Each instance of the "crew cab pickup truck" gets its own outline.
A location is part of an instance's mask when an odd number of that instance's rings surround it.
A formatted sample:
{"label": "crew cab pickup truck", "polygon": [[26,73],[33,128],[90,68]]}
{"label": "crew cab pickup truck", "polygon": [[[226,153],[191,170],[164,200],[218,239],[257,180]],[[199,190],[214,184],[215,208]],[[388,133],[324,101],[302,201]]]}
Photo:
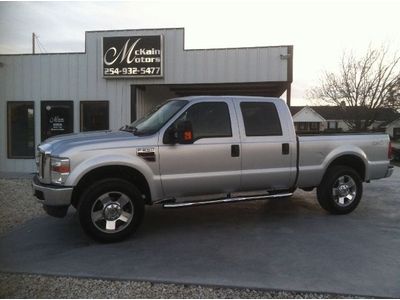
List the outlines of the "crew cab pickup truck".
{"label": "crew cab pickup truck", "polygon": [[394,170],[389,161],[390,142],[387,134],[356,134],[297,136],[289,109],[281,99],[257,97],[221,96],[197,96],[172,99],[167,101],[143,118],[116,131],[93,132],[58,136],[48,139],[38,146],[37,162],[38,172],[32,183],[35,196],[40,200],[49,215],[63,217],[71,205],[77,209],[80,222],[84,231],[96,240],[110,242],[122,240],[135,231],[142,221],[146,205],[159,204],[169,208],[284,197],[290,197],[297,187],[309,191],[317,187],[317,198],[322,208],[333,214],[347,214],[356,208],[362,196],[363,183],[390,176]]}

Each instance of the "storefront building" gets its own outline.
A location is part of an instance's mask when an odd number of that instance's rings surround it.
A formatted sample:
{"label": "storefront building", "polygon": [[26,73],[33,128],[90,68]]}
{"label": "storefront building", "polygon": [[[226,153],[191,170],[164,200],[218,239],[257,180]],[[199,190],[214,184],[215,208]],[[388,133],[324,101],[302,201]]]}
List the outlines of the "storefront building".
{"label": "storefront building", "polygon": [[0,55],[0,138],[1,142],[0,155],[0,172],[35,172],[35,149],[40,142],[53,135],[96,130],[114,130],[141,117],[155,106],[170,98],[191,95],[250,95],[279,97],[286,92],[286,99],[290,104],[290,90],[292,79],[292,68],[293,46],[186,50],[184,46],[184,28],[159,29],[100,31],[85,32],[85,53],[24,54],[14,55]]}

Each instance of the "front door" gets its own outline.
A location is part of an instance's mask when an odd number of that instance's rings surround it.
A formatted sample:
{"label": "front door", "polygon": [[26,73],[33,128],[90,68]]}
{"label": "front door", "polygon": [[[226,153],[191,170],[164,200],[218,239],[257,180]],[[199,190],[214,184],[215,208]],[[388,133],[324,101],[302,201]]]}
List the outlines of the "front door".
{"label": "front door", "polygon": [[62,134],[73,133],[73,124],[74,120],[73,115],[73,101],[41,101],[41,140],[43,141],[46,139],[56,135]]}
{"label": "front door", "polygon": [[162,143],[163,135],[160,136],[160,145],[159,150],[161,179],[165,197],[180,197],[231,192],[240,188],[241,159],[237,152],[232,151],[232,146],[237,149],[240,141],[236,121],[232,122],[232,116],[235,116],[233,104],[230,100],[211,100],[206,102],[194,103],[171,125],[175,126],[179,120],[188,120],[192,122],[194,144],[184,144],[166,145]]}

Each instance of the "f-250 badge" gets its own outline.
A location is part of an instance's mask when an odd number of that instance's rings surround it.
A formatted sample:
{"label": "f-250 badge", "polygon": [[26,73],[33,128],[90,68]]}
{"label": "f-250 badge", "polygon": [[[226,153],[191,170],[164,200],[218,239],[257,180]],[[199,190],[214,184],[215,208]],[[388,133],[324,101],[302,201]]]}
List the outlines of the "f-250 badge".
{"label": "f-250 badge", "polygon": [[137,148],[137,156],[138,156],[146,160],[147,161],[152,161],[152,162],[156,161],[155,152],[154,148],[152,147],[150,148]]}

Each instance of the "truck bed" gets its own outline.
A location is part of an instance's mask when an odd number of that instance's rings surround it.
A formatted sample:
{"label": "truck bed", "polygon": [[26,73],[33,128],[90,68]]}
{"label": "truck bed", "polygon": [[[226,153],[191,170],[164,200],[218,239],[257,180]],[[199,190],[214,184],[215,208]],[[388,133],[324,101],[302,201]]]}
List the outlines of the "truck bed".
{"label": "truck bed", "polygon": [[297,186],[302,187],[309,187],[318,186],[327,167],[336,157],[345,155],[354,156],[363,161],[366,167],[365,174],[365,181],[381,178],[385,176],[389,162],[387,156],[389,139],[387,135],[379,133],[373,134],[367,133],[350,133],[352,134],[298,135],[298,167],[299,173]]}

